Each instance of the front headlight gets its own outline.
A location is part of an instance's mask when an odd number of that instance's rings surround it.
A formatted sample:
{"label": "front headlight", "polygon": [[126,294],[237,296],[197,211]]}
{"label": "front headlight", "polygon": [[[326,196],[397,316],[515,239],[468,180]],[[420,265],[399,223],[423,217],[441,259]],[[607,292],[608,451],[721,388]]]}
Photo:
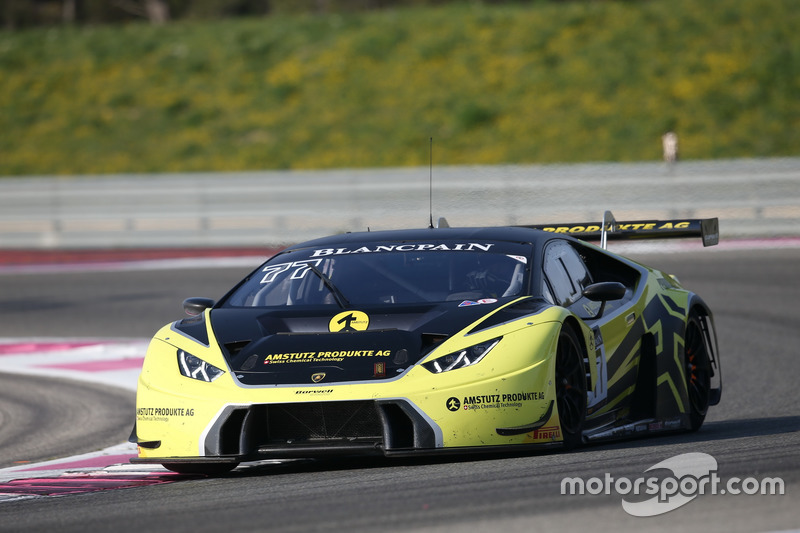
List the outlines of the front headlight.
{"label": "front headlight", "polygon": [[212,382],[226,372],[182,350],[178,350],[177,354],[180,373],[184,376],[206,382]]}
{"label": "front headlight", "polygon": [[489,341],[466,348],[460,351],[436,358],[421,365],[432,373],[440,373],[449,371],[474,365],[479,362],[500,342],[501,338],[497,338]]}

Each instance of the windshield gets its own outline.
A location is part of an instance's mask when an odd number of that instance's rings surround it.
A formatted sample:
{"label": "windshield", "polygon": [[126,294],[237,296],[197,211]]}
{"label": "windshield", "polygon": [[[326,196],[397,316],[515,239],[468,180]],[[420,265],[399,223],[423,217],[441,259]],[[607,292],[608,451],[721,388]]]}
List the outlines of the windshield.
{"label": "windshield", "polygon": [[338,307],[389,304],[408,304],[472,300],[518,296],[523,294],[530,251],[530,246],[508,243],[424,243],[371,243],[367,246],[344,248],[306,249],[278,255],[266,263],[227,298],[222,307],[264,307],[329,305]]}

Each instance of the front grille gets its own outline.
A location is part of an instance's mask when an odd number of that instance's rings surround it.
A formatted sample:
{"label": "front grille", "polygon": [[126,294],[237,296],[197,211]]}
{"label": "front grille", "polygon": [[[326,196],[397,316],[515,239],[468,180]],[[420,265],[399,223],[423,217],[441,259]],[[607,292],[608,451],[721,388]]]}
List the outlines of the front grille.
{"label": "front grille", "polygon": [[206,436],[205,447],[207,455],[238,455],[243,457],[266,456],[312,456],[318,453],[337,453],[358,450],[363,451],[394,450],[435,447],[435,435],[432,428],[418,413],[401,401],[365,401],[318,402],[278,404],[258,404],[247,407],[231,407],[217,421]]}
{"label": "front grille", "polygon": [[348,402],[327,402],[267,405],[267,416],[268,440],[289,442],[321,440],[381,439],[383,432],[381,420],[374,401],[350,401]]}

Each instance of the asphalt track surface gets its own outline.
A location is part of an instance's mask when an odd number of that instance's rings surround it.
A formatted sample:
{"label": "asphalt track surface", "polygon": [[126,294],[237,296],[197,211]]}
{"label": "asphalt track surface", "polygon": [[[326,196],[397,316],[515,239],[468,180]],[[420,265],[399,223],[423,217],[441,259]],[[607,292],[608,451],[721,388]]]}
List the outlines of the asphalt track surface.
{"label": "asphalt track surface", "polygon": [[[87,452],[117,444],[126,439],[131,432],[120,425],[120,421],[130,417],[135,405],[131,393],[117,388],[81,382],[20,375],[0,374],[0,468],[14,466],[20,462],[37,462],[63,457],[65,451]],[[87,432],[75,431],[81,427]]]}
{"label": "asphalt track surface", "polygon": [[[643,262],[678,275],[685,286],[700,293],[715,311],[721,347],[724,387],[722,403],[711,411],[701,431],[588,447],[575,452],[396,460],[362,460],[285,463],[238,469],[224,478],[189,478],[177,483],[84,494],[0,503],[0,531],[351,531],[660,531],[774,531],[800,528],[800,394],[797,383],[800,372],[800,330],[797,312],[800,290],[797,280],[800,249],[750,251],[702,251],[695,253],[640,257]],[[0,275],[0,336],[145,337],[181,314],[180,303],[187,296],[219,296],[247,269]],[[667,514],[646,518],[631,517],[621,509],[621,495],[561,495],[561,482],[565,477],[640,478],[655,463],[688,452],[704,452],[717,459],[721,479],[779,477],[786,483],[784,496],[704,495]],[[61,400],[66,392],[44,381],[39,391],[47,406]],[[83,450],[46,428],[42,428],[65,456]],[[76,432],[86,430],[85,420],[70,418]],[[130,419],[118,420],[121,434],[128,433]],[[79,416],[72,409],[62,416]],[[43,417],[38,425],[50,425]]]}

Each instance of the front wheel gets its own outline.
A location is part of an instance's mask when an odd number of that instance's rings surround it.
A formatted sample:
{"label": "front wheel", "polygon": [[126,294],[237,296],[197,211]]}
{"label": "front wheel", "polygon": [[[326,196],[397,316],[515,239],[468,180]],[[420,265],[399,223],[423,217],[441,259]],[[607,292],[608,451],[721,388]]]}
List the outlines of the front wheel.
{"label": "front wheel", "polygon": [[582,434],[587,408],[587,388],[586,373],[584,365],[584,353],[577,335],[571,327],[564,325],[559,335],[556,357],[555,379],[556,391],[556,400],[563,438],[564,446],[569,449],[575,448],[582,443]]}

